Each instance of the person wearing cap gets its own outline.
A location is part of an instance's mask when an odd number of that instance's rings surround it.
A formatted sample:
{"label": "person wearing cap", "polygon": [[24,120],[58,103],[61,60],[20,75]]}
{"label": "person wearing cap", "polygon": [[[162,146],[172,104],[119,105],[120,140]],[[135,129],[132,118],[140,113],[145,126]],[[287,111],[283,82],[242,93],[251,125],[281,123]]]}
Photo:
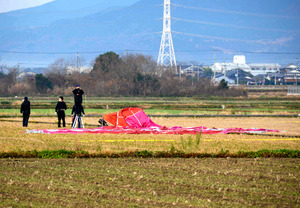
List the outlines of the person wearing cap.
{"label": "person wearing cap", "polygon": [[55,111],[58,117],[58,127],[61,127],[61,121],[62,119],[63,127],[67,126],[66,125],[65,120],[65,112],[67,108],[66,104],[63,100],[63,99],[62,95],[60,98],[59,96],[59,100],[56,106]]}
{"label": "person wearing cap", "polygon": [[22,104],[21,103],[21,107],[20,111],[23,115],[23,127],[27,127],[28,125],[28,123],[30,115],[30,100],[29,102],[28,97],[24,97],[24,100]]}
{"label": "person wearing cap", "polygon": [[84,93],[85,92],[81,89],[80,85],[76,85],[76,88],[73,90],[74,98],[75,105],[79,105],[78,106],[82,104],[82,96]]}

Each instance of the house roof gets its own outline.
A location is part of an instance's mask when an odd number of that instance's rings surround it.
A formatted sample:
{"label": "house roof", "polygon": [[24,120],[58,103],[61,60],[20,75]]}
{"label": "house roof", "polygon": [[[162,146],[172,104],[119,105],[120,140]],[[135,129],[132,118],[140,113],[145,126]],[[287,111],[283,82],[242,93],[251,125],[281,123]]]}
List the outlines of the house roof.
{"label": "house roof", "polygon": [[284,68],[295,69],[298,67],[294,64],[286,64],[288,65],[284,66]]}
{"label": "house roof", "polygon": [[281,68],[281,65],[277,63],[249,63],[248,65],[252,68]]}
{"label": "house roof", "polygon": [[238,64],[229,62],[221,63],[218,62],[214,64],[211,67],[213,70],[215,67],[219,69],[223,69],[223,68],[227,70],[225,71],[227,71],[239,68],[242,69],[246,69],[250,70],[252,68],[249,65],[245,64]]}

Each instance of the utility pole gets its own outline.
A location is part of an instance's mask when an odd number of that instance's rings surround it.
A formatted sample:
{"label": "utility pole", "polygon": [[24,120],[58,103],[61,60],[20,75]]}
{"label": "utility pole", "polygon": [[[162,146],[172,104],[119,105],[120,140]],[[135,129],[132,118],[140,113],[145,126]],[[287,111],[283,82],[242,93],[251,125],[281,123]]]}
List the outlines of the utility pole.
{"label": "utility pole", "polygon": [[215,82],[216,74],[216,51],[214,48],[214,80]]}
{"label": "utility pole", "polygon": [[239,86],[239,68],[237,63],[237,86]]}
{"label": "utility pole", "polygon": [[226,82],[226,76],[227,66],[224,60],[224,78]]}
{"label": "utility pole", "polygon": [[194,72],[193,70],[192,77],[192,87],[194,84],[194,80],[193,82],[194,78]]}
{"label": "utility pole", "polygon": [[128,64],[128,49],[126,49],[126,64]]}
{"label": "utility pole", "polygon": [[76,56],[76,63],[77,67],[76,65],[77,71],[78,73],[79,71],[79,55],[77,51]]}
{"label": "utility pole", "polygon": [[181,67],[182,65],[180,63],[179,70],[179,76],[181,79],[181,72],[182,68]]}
{"label": "utility pole", "polygon": [[171,31],[171,0],[164,0],[164,5],[163,24],[163,30],[161,40],[160,48],[158,58],[157,65],[161,67],[169,67],[177,69],[176,68],[176,61],[173,43]]}
{"label": "utility pole", "polygon": [[[296,60],[297,58],[297,64],[296,62],[297,65],[297,69],[296,70],[297,72],[299,68],[299,58],[297,56]],[[297,76],[298,72],[296,74],[296,87],[298,85],[297,82]]]}

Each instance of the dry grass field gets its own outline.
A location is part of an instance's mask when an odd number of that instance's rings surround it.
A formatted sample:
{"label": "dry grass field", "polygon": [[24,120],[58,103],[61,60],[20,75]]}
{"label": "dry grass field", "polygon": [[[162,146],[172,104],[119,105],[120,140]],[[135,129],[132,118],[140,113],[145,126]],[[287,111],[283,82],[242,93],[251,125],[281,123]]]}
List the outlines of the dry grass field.
{"label": "dry grass field", "polygon": [[[300,138],[286,138],[273,136],[255,135],[201,135],[200,143],[196,144],[195,140],[196,136],[184,135],[130,135],[122,134],[118,135],[108,134],[88,134],[68,135],[28,134],[22,133],[27,129],[22,127],[21,122],[21,118],[4,119],[17,122],[0,121],[0,152],[42,150],[57,150],[62,149],[79,151],[80,150],[88,151],[89,153],[110,152],[117,152],[143,150],[154,151],[169,151],[172,146],[181,151],[188,152],[216,153],[222,150],[227,150],[232,153],[240,151],[255,151],[263,149],[271,150],[278,149],[300,150]],[[221,128],[237,127],[246,128],[257,128],[276,129],[280,131],[279,133],[271,133],[275,135],[300,135],[300,119],[296,118],[163,118],[153,118],[153,121],[161,125],[169,126],[177,126],[179,125],[184,127],[201,126]],[[57,128],[56,118],[30,118],[29,129],[52,129]],[[84,118],[85,124],[97,125],[97,118]],[[66,120],[70,123],[71,118],[69,116]],[[35,122],[45,122],[43,123],[33,123]]]}

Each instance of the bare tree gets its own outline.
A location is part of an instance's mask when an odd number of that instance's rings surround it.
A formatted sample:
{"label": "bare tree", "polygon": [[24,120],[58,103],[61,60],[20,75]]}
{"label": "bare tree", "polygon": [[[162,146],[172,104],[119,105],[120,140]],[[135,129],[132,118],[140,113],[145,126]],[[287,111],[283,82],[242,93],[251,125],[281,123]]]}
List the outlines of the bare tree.
{"label": "bare tree", "polygon": [[69,65],[69,63],[63,58],[58,58],[55,62],[49,65],[47,70],[46,71],[46,75],[51,74],[62,75],[66,75],[67,73],[67,69]]}
{"label": "bare tree", "polygon": [[[9,95],[10,93],[10,89],[18,83],[17,77],[19,73],[19,68],[17,67],[10,68],[6,67],[2,67],[1,69],[0,76],[1,77],[0,84],[1,89],[0,90],[2,95]],[[6,74],[5,72],[6,70]]]}

